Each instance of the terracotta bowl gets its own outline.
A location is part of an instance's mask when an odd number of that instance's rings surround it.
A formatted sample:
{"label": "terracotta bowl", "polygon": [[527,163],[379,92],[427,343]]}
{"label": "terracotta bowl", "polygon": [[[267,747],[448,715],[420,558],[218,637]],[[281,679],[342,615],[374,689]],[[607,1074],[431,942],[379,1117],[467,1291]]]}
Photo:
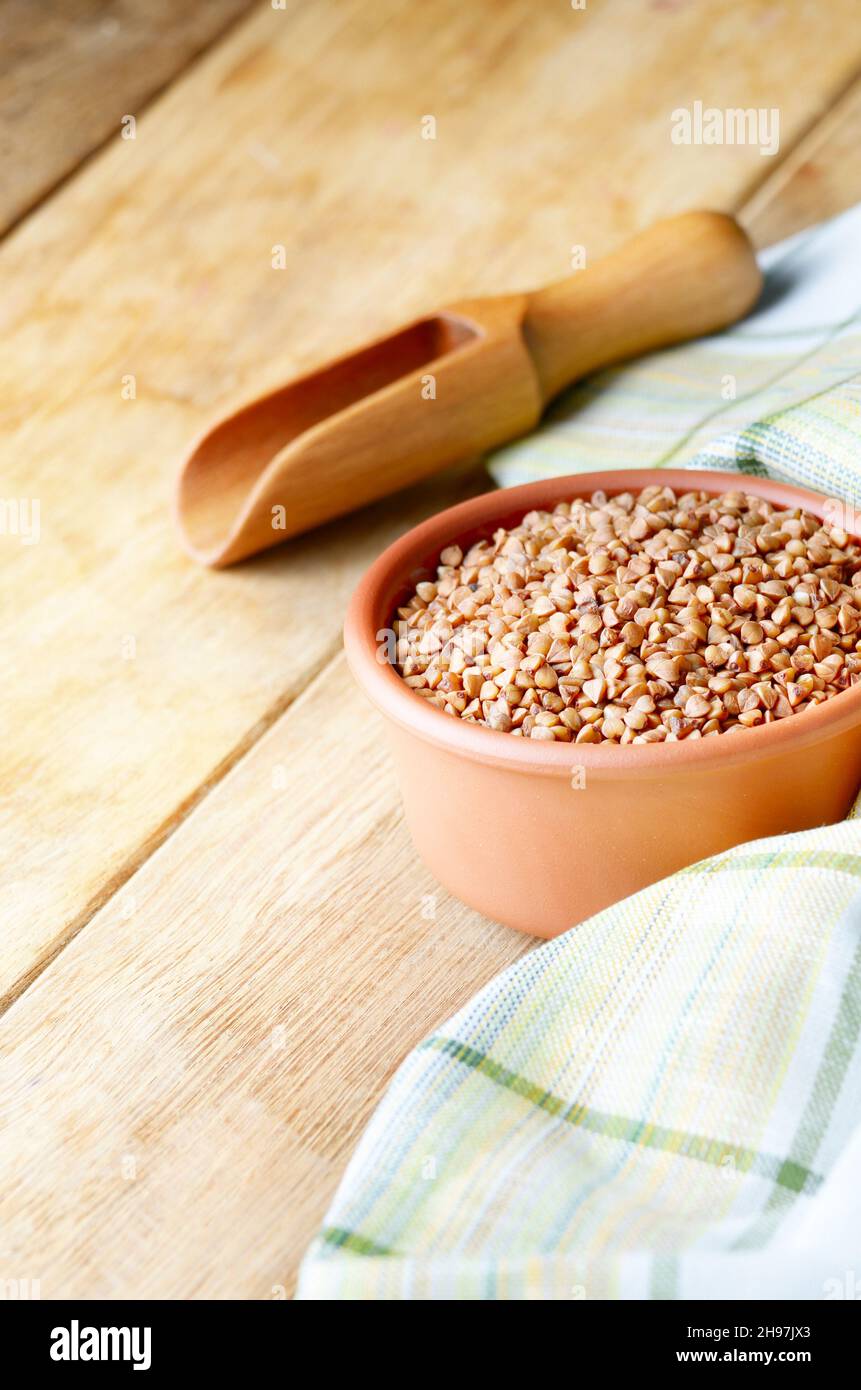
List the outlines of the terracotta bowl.
{"label": "terracotta bowl", "polygon": [[448,716],[413,693],[383,657],[377,633],[390,627],[394,610],[421,579],[433,577],[439,552],[448,543],[468,544],[522,518],[525,512],[604,489],[609,496],[655,483],[716,494],[742,487],[772,502],[823,516],[827,498],[792,486],[717,472],[636,470],[555,478],[482,495],[432,517],[392,544],[365,574],[352,599],[345,626],[345,647],[354,676],[384,718],[399,774],[406,817],[417,851],[443,885],[464,902],[504,924],[541,937],[552,937],[610,904],[687,865],[751,839],[832,823],[846,815],[861,778],[861,684],[795,717],[745,731],[692,742],[628,746],[552,744],[518,738]]}

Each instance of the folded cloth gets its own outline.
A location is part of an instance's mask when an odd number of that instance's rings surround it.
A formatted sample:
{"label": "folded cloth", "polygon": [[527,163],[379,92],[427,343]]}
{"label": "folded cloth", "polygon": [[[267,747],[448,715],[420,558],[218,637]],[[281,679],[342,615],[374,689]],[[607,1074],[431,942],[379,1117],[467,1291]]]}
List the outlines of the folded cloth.
{"label": "folded cloth", "polygon": [[[301,1270],[299,1298],[695,1298],[861,1298],[861,824],[857,808],[844,823],[739,846],[648,888],[528,954],[409,1055],[369,1125]],[[861,490],[861,208],[767,252],[765,305],[742,325],[717,338],[655,356],[571,391],[539,433],[497,454],[491,468],[500,483],[606,467],[690,462],[797,481],[857,506]]]}

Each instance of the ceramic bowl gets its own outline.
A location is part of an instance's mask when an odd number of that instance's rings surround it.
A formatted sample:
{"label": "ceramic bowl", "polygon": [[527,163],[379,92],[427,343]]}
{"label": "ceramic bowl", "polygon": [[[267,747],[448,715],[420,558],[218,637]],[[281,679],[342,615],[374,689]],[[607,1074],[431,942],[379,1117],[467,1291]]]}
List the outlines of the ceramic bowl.
{"label": "ceramic bowl", "polygon": [[602,490],[609,496],[655,484],[716,494],[743,488],[780,506],[801,507],[823,517],[827,498],[793,486],[721,472],[635,470],[560,477],[484,494],[433,516],[392,544],[366,572],[352,599],[345,626],[345,647],[356,679],[382,715],[398,771],[406,819],[417,850],[439,881],[462,901],[506,925],[542,937],[552,937],[612,903],[685,866],[749,840],[833,822],[845,816],[861,778],[861,683],[797,716],[740,732],[701,740],[626,746],[557,744],[521,739],[449,716],[414,694],[383,657],[378,633],[390,627],[394,611],[420,580],[434,576],[440,550],[454,541],[465,546],[519,520],[527,512]]}

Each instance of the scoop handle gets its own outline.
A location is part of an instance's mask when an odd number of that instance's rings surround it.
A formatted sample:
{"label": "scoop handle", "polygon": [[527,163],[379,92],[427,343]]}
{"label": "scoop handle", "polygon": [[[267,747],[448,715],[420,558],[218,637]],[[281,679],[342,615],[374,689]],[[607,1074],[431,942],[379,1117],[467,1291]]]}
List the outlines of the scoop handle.
{"label": "scoop handle", "polygon": [[763,282],[753,249],[745,232],[731,216],[715,212],[692,212],[659,221],[614,252],[574,275],[529,294],[523,325],[524,336],[537,372],[545,402],[571,382],[604,366],[721,329],[743,315],[757,299]]}

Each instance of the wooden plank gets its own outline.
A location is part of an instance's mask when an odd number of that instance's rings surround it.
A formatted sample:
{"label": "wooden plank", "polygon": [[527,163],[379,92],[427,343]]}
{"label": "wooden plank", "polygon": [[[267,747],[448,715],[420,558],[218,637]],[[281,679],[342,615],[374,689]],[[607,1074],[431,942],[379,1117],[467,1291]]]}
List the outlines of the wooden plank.
{"label": "wooden plank", "polygon": [[[293,1290],[298,1261],[319,1223],[349,1154],[392,1072],[411,1046],[531,944],[455,903],[416,862],[404,829],[378,722],[351,683],[339,656],[0,1021],[0,1075],[4,1128],[0,1154],[0,1221],[6,1252],[0,1277],[41,1279],[43,1297],[278,1297]],[[780,202],[791,183],[779,179],[773,210],[760,198],[760,216],[781,235]],[[827,179],[830,152],[823,144],[816,156]],[[790,231],[798,203],[789,196],[786,213]],[[833,149],[842,159],[843,139],[835,130]]]}
{"label": "wooden plank", "polygon": [[487,922],[449,899],[417,862],[396,809],[396,795],[376,720],[349,678],[341,657],[209,797],[204,814],[194,814],[4,1017],[0,1039],[2,1246],[0,1277],[40,1279],[42,1296],[266,1297],[289,1281],[331,1189],[383,1086],[406,1049],[498,969],[530,948],[528,939]]}
{"label": "wooden plank", "polygon": [[842,98],[792,151],[771,180],[754,193],[745,206],[743,220],[756,246],[767,246],[812,224],[838,214],[861,200],[861,160],[857,157],[861,142],[861,80],[852,84]]}
{"label": "wooden plank", "polygon": [[139,115],[144,105],[249,7],[252,0],[190,0],[178,6],[174,0],[47,0],[35,6],[28,0],[5,0],[0,21],[3,62],[0,71],[0,159],[4,174],[0,190],[0,233],[14,223],[75,169],[102,142],[119,133],[124,115]]}
{"label": "wooden plank", "polygon": [[[640,6],[535,7],[522,0],[427,6],[396,0],[321,0],[312,7],[293,1],[284,12],[264,6],[144,113],[133,141],[116,140],[5,242],[0,257],[6,291],[0,315],[5,350],[0,368],[3,497],[41,504],[41,542],[28,547],[7,534],[0,545],[7,677],[0,696],[2,816],[7,848],[0,886],[3,939],[0,997],[12,997],[61,947],[335,651],[347,592],[370,556],[399,528],[452,494],[448,483],[404,507],[398,500],[230,574],[195,571],[176,549],[167,510],[175,461],[208,410],[461,293],[538,283],[566,272],[573,242],[597,254],[652,217],[698,203],[727,205],[765,165],[752,147],[681,148],[669,140],[671,110],[692,98],[782,106],[785,145],[845,78],[858,53],[825,30],[758,0],[741,11],[713,2],[672,12]],[[834,0],[834,23],[849,23],[851,0]],[[272,246],[286,246],[288,271],[272,269]],[[750,43],[751,26],[769,23],[768,43]],[[436,140],[420,138],[426,114],[437,119]],[[724,46],[711,43],[716,15],[723,26]]]}

